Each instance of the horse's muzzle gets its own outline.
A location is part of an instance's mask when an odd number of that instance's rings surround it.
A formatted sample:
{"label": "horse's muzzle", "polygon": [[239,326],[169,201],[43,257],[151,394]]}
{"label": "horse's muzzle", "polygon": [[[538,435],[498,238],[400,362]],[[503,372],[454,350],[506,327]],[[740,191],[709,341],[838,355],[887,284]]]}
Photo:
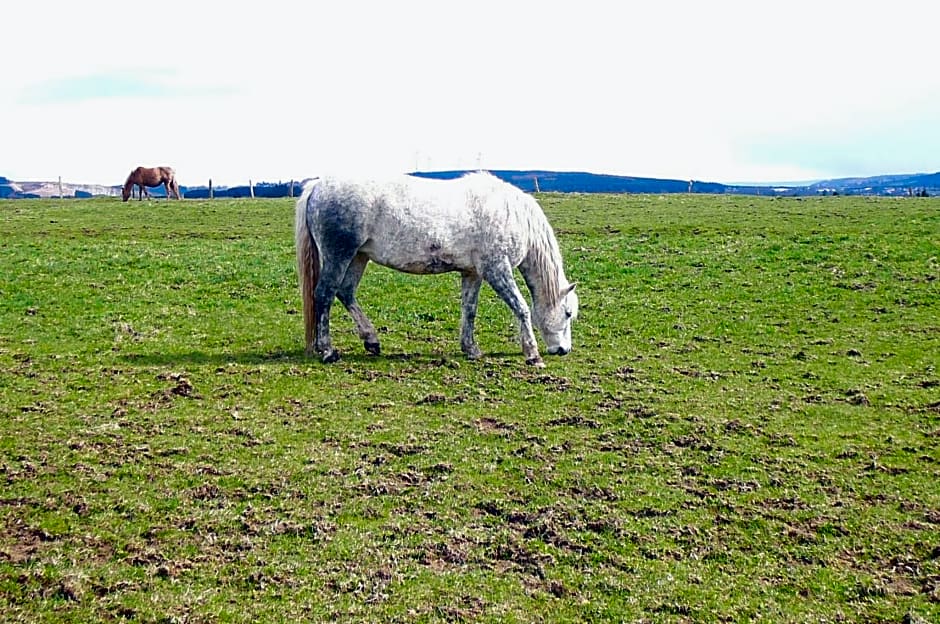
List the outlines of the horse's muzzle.
{"label": "horse's muzzle", "polygon": [[549,350],[550,355],[557,355],[562,356],[568,354],[572,349],[559,346],[553,350]]}

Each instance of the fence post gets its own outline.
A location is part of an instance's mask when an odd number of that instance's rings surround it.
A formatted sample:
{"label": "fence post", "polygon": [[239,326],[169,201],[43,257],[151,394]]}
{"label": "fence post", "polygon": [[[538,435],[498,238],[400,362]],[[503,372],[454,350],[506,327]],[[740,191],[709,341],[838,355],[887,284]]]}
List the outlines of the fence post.
{"label": "fence post", "polygon": [[211,201],[214,197],[213,192],[213,188],[212,179],[210,178],[208,182],[208,192],[209,198]]}
{"label": "fence post", "polygon": [[64,198],[62,180],[61,176],[58,177],[58,182],[59,198],[62,199]]}
{"label": "fence post", "polygon": [[533,176],[534,185],[534,189],[536,193],[540,193],[540,190],[538,181],[537,176]]}
{"label": "fence post", "polygon": [[249,186],[250,196],[253,200],[255,197],[253,184],[251,179],[250,178],[248,182]]}
{"label": "fence post", "polygon": [[289,191],[289,197],[292,198],[294,197],[294,181],[293,178],[290,182]]}

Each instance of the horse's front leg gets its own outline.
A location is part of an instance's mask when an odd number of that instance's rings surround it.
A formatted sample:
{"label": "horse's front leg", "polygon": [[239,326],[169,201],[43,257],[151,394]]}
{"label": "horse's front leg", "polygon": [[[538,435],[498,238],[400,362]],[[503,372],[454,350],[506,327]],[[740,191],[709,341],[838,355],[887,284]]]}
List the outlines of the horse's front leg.
{"label": "horse's front leg", "polygon": [[521,346],[527,364],[543,368],[545,365],[539,353],[533,328],[530,310],[513,277],[512,268],[508,260],[503,260],[487,270],[482,277],[490,284],[498,295],[509,307],[519,322]]}
{"label": "horse's front leg", "polygon": [[460,323],[461,329],[460,342],[462,351],[470,360],[479,358],[483,355],[475,341],[474,334],[474,328],[482,279],[477,273],[462,274],[461,285],[461,298],[462,302]]}
{"label": "horse's front leg", "polygon": [[368,257],[363,254],[357,254],[348,268],[342,283],[337,294],[338,298],[350,314],[357,328],[357,333],[363,341],[365,350],[374,355],[379,355],[381,351],[380,343],[374,326],[359,306],[355,294],[360,281],[368,263]]}

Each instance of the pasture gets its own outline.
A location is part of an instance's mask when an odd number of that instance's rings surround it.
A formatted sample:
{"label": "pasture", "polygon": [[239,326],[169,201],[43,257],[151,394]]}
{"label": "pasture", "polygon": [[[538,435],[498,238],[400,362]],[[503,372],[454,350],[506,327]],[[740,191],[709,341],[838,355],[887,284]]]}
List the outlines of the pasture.
{"label": "pasture", "polygon": [[292,200],[143,201],[123,204],[117,199],[0,202],[0,619],[11,622],[566,621],[687,622],[938,622],[940,612],[940,199],[541,195],[582,302],[570,356],[545,358],[545,370],[523,364],[510,311],[484,285],[476,328],[484,358],[469,362],[460,355],[458,276],[415,277],[370,265],[358,296],[382,336],[383,356],[366,355],[342,306],[335,306],[332,335],[344,359],[330,366],[306,357],[295,270]]}

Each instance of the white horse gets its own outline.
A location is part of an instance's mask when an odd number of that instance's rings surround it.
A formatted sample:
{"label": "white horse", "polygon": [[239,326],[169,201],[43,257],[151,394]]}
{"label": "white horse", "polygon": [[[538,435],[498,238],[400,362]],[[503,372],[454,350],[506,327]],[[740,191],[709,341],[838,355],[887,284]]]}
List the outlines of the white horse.
{"label": "white horse", "polygon": [[[319,352],[324,362],[335,362],[340,355],[332,346],[329,329],[330,309],[335,296],[347,308],[368,353],[379,354],[380,346],[376,330],[357,303],[355,293],[368,261],[413,274],[434,274],[455,271],[462,275],[461,350],[472,360],[482,355],[473,335],[480,286],[485,280],[514,313],[519,323],[523,353],[528,364],[543,366],[533,330],[533,321],[541,333],[549,353],[563,355],[572,349],[571,325],[578,313],[578,297],[564,272],[561,254],[553,231],[535,198],[487,173],[471,173],[454,180],[433,180],[404,175],[383,181],[356,179],[320,178],[308,183],[297,203],[295,225],[297,261],[303,302],[307,353]],[[513,268],[518,267],[533,297],[532,314],[513,277]]]}

